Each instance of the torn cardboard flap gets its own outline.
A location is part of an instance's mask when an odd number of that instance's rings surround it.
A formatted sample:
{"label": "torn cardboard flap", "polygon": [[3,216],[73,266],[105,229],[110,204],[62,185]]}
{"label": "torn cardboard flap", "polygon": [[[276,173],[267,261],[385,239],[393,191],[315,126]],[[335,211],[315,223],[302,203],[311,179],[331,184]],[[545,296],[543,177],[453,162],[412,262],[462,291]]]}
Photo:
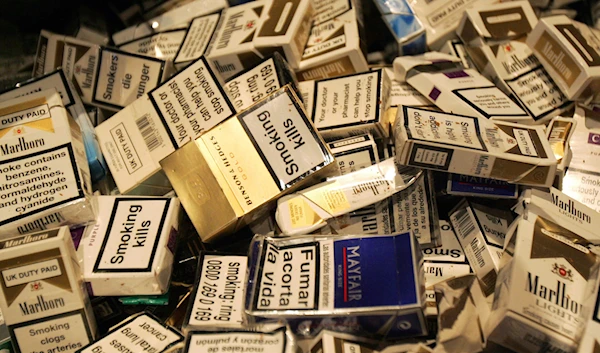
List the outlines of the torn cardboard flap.
{"label": "torn cardboard flap", "polygon": [[289,235],[306,234],[325,226],[327,219],[340,216],[382,200],[402,190],[413,184],[422,172],[414,168],[398,168],[395,163],[393,157],[378,164],[350,173],[330,179],[324,183],[318,184],[294,194],[283,197],[278,200],[276,219],[279,226],[284,234]]}

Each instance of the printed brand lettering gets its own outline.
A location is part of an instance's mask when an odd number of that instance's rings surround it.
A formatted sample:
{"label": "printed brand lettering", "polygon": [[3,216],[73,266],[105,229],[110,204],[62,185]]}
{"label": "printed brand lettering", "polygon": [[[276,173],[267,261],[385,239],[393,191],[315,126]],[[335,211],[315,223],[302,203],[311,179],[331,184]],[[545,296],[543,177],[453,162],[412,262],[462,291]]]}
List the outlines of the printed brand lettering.
{"label": "printed brand lettering", "polygon": [[360,258],[360,246],[355,246],[351,247],[343,248],[344,264],[344,302],[359,301],[362,299],[361,275]]}
{"label": "printed brand lettering", "polygon": [[479,184],[494,185],[512,185],[505,181],[498,180],[478,177],[468,176],[464,175],[460,175],[459,180],[460,182],[469,183]]}
{"label": "printed brand lettering", "polygon": [[533,54],[521,60],[517,55],[512,54],[509,59],[512,59],[512,63],[507,63],[506,61],[502,62],[504,69],[509,73],[514,73],[519,71],[525,69],[531,68],[539,65],[539,60]]}
{"label": "printed brand lettering", "polygon": [[[270,118],[271,114],[267,111],[264,111],[258,114],[258,120],[263,123],[262,125],[265,131],[264,136],[269,138],[269,145],[273,146],[279,153],[281,160],[286,164],[286,172],[289,176],[299,171],[299,167],[292,156],[286,144],[274,126]],[[293,149],[295,150],[303,146],[305,143],[302,136],[294,125],[294,121],[288,118],[283,121],[284,128],[286,128],[285,133],[287,140],[293,143]]]}
{"label": "printed brand lettering", "polygon": [[551,192],[552,201],[554,205],[558,207],[565,212],[587,223],[591,223],[591,216],[587,214],[576,208],[575,203],[570,199],[566,202],[562,201],[556,193]]}
{"label": "printed brand lettering", "polygon": [[67,304],[63,298],[59,298],[48,300],[44,299],[43,295],[36,296],[37,302],[33,303],[29,303],[26,301],[22,303],[19,303],[19,306],[23,315],[29,315],[34,314],[45,311],[56,309],[64,306]]}
{"label": "printed brand lettering", "polygon": [[234,14],[228,18],[221,36],[218,42],[217,49],[222,49],[228,46],[230,40],[233,33],[243,29],[243,25],[237,23],[237,20],[243,17],[243,10]]}
{"label": "printed brand lettering", "polygon": [[377,214],[375,203],[371,205],[366,207],[358,210],[349,214],[351,219],[354,218],[358,218],[362,225],[362,229],[365,234],[377,234],[378,229]]}
{"label": "printed brand lettering", "polygon": [[120,243],[116,251],[116,253],[110,260],[110,264],[119,264],[123,262],[131,240],[133,243],[132,247],[142,247],[145,245],[151,223],[151,220],[146,220],[140,223],[141,227],[136,229],[135,225],[137,216],[143,209],[141,205],[131,205],[129,208],[129,213],[126,221],[122,223],[122,227],[120,231]]}
{"label": "printed brand lettering", "polygon": [[600,134],[593,133],[589,133],[588,138],[588,144],[591,144],[600,145]]}
{"label": "printed brand lettering", "polygon": [[38,241],[43,240],[48,238],[49,234],[45,233],[44,234],[32,235],[27,235],[22,238],[8,240],[3,243],[3,248],[8,248],[17,246],[29,243]]}
{"label": "printed brand lettering", "polygon": [[581,314],[582,304],[579,303],[572,299],[570,295],[566,294],[566,284],[558,280],[556,282],[556,290],[545,286],[539,283],[539,275],[532,276],[532,274],[528,272],[528,278],[525,290],[549,302],[569,311],[574,314],[579,315]]}
{"label": "printed brand lettering", "polygon": [[118,67],[118,59],[119,59],[118,55],[112,54],[111,57],[111,62],[109,67],[109,71],[106,75],[107,79],[107,85],[104,92],[103,97],[106,100],[112,100],[112,96],[114,85],[116,81],[116,74]]}
{"label": "printed brand lettering", "polygon": [[[30,110],[26,113],[3,118],[0,121],[0,126],[9,125],[15,125],[19,123],[27,123],[24,120],[35,118],[40,118],[47,114],[48,112],[45,107],[35,108],[35,110]],[[34,91],[41,91],[41,89],[38,89]],[[20,96],[30,94],[26,93]]]}
{"label": "printed brand lettering", "polygon": [[226,64],[224,65],[219,63],[218,60],[214,60],[214,62],[213,62],[216,68],[220,73],[224,73],[237,70],[236,69],[236,66],[233,64]]}
{"label": "printed brand lettering", "polygon": [[17,229],[20,234],[31,232],[35,230],[45,230],[49,228],[48,225],[52,225],[50,226],[53,227],[65,220],[65,217],[59,212],[54,213],[42,218],[34,220],[34,221],[26,223],[18,227]]}
{"label": "printed brand lettering", "polygon": [[423,249],[423,254],[430,256],[449,256],[453,258],[458,258],[462,255],[460,250],[458,249],[453,249],[433,248]]}
{"label": "printed brand lettering", "polygon": [[80,70],[80,72],[85,74],[85,78],[81,86],[85,89],[90,89],[92,85],[93,76],[95,72],[94,67],[95,69],[96,61],[96,56],[92,55],[91,54],[88,58],[87,67],[84,67],[86,68]]}
{"label": "printed brand lettering", "polygon": [[42,147],[46,144],[44,139],[35,139],[31,141],[27,141],[24,137],[20,137],[17,144],[11,144],[13,145],[6,144],[0,145],[0,149],[4,156],[15,153],[21,152],[40,147]]}
{"label": "printed brand lettering", "polygon": [[551,62],[555,70],[559,71],[566,81],[569,81],[572,75],[572,72],[563,61],[565,55],[562,51],[559,53],[556,52],[551,43],[546,42],[542,51],[543,55]]}

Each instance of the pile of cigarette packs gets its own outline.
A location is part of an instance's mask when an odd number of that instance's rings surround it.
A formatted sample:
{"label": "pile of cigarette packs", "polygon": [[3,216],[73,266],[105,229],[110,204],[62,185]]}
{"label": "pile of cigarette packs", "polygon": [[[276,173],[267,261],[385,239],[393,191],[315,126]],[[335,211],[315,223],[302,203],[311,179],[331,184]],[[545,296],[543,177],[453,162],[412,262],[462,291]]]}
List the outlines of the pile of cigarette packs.
{"label": "pile of cigarette packs", "polygon": [[221,0],[107,2],[122,28],[108,31],[100,15],[82,13],[76,33],[40,32],[31,75],[0,94],[0,353],[227,353],[353,353],[600,352],[600,139],[600,31],[576,19],[570,1],[422,0],[262,0],[235,4]]}

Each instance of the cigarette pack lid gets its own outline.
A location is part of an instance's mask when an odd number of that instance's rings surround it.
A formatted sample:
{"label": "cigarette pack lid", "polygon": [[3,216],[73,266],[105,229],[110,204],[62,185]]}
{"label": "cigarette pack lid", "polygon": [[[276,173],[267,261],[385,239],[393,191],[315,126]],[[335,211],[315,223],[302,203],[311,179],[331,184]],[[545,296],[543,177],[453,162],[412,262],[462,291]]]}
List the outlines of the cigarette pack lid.
{"label": "cigarette pack lid", "polygon": [[510,2],[494,4],[467,9],[457,30],[457,34],[465,44],[484,44],[480,41],[476,43],[474,42],[479,38],[485,41],[494,40],[504,40],[511,39],[528,34],[537,24],[537,17],[528,1],[512,1]]}
{"label": "cigarette pack lid", "polygon": [[436,66],[440,68],[440,69],[449,67],[462,68],[462,63],[460,59],[452,55],[436,52],[428,52],[421,55],[409,56],[404,56],[396,58],[393,63],[395,80],[402,82],[405,82],[407,78],[410,75],[409,70],[419,70],[420,68],[427,69],[428,66],[433,66],[433,72]]}

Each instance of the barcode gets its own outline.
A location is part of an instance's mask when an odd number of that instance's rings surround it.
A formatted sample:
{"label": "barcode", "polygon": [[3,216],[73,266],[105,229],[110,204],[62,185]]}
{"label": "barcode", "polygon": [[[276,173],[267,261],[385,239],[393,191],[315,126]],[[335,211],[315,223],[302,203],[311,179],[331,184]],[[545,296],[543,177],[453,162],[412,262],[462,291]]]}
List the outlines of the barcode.
{"label": "barcode", "polygon": [[500,148],[498,142],[502,140],[498,137],[498,131],[494,128],[487,128],[485,129],[486,135],[486,137],[490,144],[491,145],[496,148]]}
{"label": "barcode", "polygon": [[155,129],[149,118],[149,114],[145,114],[140,118],[136,120],[136,124],[150,152],[151,152],[157,148],[161,145],[161,141],[157,134]]}
{"label": "barcode", "polygon": [[475,231],[475,226],[471,219],[470,215],[467,208],[464,208],[457,211],[454,215],[456,222],[457,227],[455,227],[458,231],[457,233],[464,239],[474,231]]}

